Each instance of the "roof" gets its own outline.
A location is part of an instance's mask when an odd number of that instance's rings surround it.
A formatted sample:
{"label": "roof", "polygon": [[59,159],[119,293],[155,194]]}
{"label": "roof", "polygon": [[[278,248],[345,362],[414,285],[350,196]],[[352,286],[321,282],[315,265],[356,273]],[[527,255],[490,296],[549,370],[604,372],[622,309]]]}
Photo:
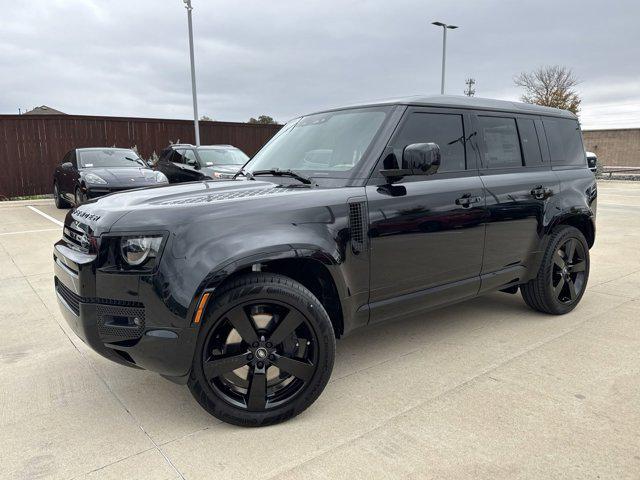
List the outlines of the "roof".
{"label": "roof", "polygon": [[125,150],[129,151],[133,150],[131,148],[115,147],[81,147],[83,148],[78,148],[75,150],[79,151],[83,151],[102,150]]}
{"label": "roof", "polygon": [[233,145],[225,144],[202,145],[198,147],[192,144],[184,143],[178,143],[174,144],[170,144],[167,148],[182,148],[186,147],[200,149],[205,149],[226,148],[232,148],[237,149]]}
{"label": "roof", "polygon": [[563,117],[577,119],[577,116],[568,111],[555,108],[519,102],[453,95],[440,95],[424,96],[416,95],[361,103],[338,108],[325,110],[325,111],[338,110],[349,108],[383,105],[410,105],[475,109],[533,114]]}
{"label": "roof", "polygon": [[24,115],[66,115],[65,113],[47,106],[43,104],[42,106],[36,107],[29,111],[24,112]]}

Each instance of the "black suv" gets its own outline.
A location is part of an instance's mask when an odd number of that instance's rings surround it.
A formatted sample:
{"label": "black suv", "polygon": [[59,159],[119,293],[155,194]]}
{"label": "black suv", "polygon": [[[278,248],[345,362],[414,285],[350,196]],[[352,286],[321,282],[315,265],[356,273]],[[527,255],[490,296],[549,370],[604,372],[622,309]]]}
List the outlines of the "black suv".
{"label": "black suv", "polygon": [[54,246],[55,287],[62,311],[75,332],[97,352],[124,365],[153,370],[177,382],[187,383],[198,403],[217,418],[240,425],[263,425],[283,421],[303,411],[319,396],[329,379],[334,362],[335,339],[363,326],[415,314],[497,290],[514,293],[519,289],[530,308],[550,314],[564,314],[576,307],[585,290],[589,274],[589,250],[595,239],[596,182],[587,166],[578,119],[567,111],[516,103],[463,97],[437,96],[366,104],[308,115],[291,121],[230,181],[205,181],[115,194],[91,202],[67,214],[63,238]]}
{"label": "black suv", "polygon": [[170,183],[174,183],[194,181],[209,179],[232,178],[237,172],[250,158],[239,149],[230,145],[220,145],[196,146],[189,144],[173,144],[162,151],[153,169],[163,173],[168,179]]}

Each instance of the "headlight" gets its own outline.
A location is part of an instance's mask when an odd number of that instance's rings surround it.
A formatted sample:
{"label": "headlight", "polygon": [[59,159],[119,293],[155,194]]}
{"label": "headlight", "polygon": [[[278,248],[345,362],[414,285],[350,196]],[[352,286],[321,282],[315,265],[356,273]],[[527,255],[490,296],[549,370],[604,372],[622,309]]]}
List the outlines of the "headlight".
{"label": "headlight", "polygon": [[168,183],[168,179],[162,172],[158,171],[156,171],[155,174],[155,179],[157,183]]}
{"label": "headlight", "polygon": [[85,182],[92,184],[101,184],[103,185],[108,183],[104,180],[104,179],[97,175],[92,173],[85,173],[84,178]]}
{"label": "headlight", "polygon": [[157,256],[160,250],[163,238],[162,234],[152,236],[140,236],[122,237],[120,241],[120,249],[122,258],[128,265],[135,266],[140,266],[148,260]]}

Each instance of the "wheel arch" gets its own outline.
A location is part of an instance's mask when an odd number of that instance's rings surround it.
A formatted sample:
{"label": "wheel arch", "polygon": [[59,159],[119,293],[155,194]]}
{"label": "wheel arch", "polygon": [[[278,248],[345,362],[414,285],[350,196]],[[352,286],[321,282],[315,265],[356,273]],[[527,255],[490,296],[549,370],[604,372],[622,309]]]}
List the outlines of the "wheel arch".
{"label": "wheel arch", "polygon": [[342,300],[345,296],[346,287],[335,258],[329,254],[316,247],[287,245],[275,251],[252,254],[232,261],[212,271],[203,281],[194,300],[194,307],[204,291],[210,291],[214,292],[240,276],[256,270],[284,275],[300,283],[314,294],[325,308],[331,320],[337,338],[344,334],[344,321]]}
{"label": "wheel arch", "polygon": [[589,249],[595,244],[595,216],[590,212],[581,212],[583,211],[575,213],[567,213],[561,216],[556,217],[547,229],[546,236],[548,237],[555,228],[562,225],[567,225],[578,229],[586,238]]}

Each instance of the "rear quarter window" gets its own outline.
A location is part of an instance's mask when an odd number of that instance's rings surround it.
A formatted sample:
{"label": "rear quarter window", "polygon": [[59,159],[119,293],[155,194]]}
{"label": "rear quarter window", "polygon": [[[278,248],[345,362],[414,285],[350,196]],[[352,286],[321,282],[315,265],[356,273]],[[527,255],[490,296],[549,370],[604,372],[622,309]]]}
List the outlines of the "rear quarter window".
{"label": "rear quarter window", "polygon": [[558,118],[543,118],[542,120],[549,148],[552,165],[573,166],[581,166],[586,165],[586,155],[584,149],[581,131],[578,120]]}

